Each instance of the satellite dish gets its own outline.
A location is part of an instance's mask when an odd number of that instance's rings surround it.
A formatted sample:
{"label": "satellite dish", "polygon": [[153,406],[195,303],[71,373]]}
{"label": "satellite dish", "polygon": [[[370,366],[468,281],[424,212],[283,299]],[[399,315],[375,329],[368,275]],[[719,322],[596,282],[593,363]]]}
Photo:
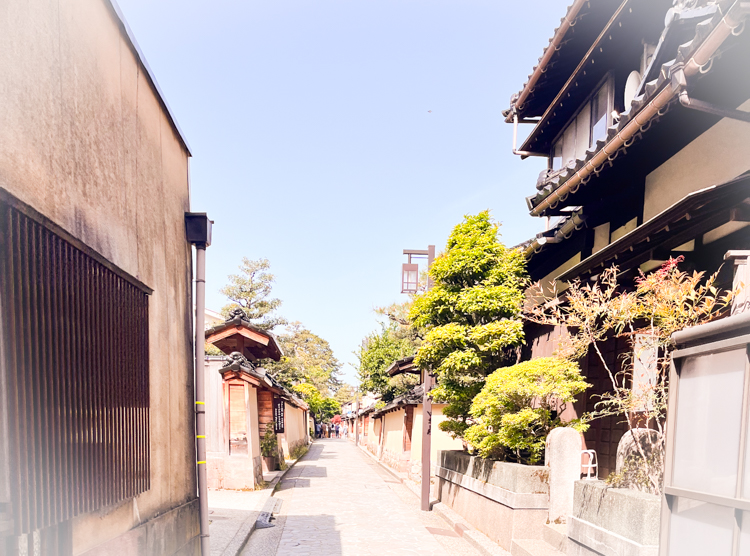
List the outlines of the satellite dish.
{"label": "satellite dish", "polygon": [[626,81],[624,95],[624,102],[625,110],[629,110],[631,103],[635,97],[641,81],[641,74],[637,71],[632,71],[629,75]]}

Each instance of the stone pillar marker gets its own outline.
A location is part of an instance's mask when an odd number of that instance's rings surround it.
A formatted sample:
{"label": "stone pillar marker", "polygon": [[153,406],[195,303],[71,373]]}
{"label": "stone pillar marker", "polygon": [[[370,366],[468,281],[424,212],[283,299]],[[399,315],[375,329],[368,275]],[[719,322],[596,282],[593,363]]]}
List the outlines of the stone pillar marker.
{"label": "stone pillar marker", "polygon": [[733,261],[734,267],[733,289],[736,294],[732,302],[731,314],[733,315],[742,313],[750,310],[750,250],[729,250],[724,257],[724,261]]}
{"label": "stone pillar marker", "polygon": [[547,437],[545,455],[545,466],[549,468],[549,522],[566,522],[566,516],[573,512],[574,484],[581,478],[581,460],[582,442],[581,433],[569,427],[560,427],[552,430]]}

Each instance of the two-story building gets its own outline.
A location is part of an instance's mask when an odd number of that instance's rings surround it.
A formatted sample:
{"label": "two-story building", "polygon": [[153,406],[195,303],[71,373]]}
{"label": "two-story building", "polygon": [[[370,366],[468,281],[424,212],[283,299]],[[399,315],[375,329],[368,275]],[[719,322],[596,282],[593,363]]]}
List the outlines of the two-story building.
{"label": "two-story building", "polygon": [[[750,248],[750,34],[744,32],[750,4],[732,0],[576,0],[568,10],[521,91],[513,96],[505,114],[508,124],[534,126],[522,144],[512,146],[521,157],[543,157],[547,162],[527,203],[531,215],[547,219],[546,230],[523,245],[532,279],[547,285],[555,283],[561,292],[571,280],[593,281],[607,266],[618,265],[623,283],[656,268],[671,257],[684,256],[683,269],[714,272],[721,268],[718,285],[728,288],[732,285],[732,263],[722,266],[726,251]],[[601,477],[614,470],[616,448],[625,426],[615,418],[595,420],[585,437],[587,447],[598,451]],[[584,372],[594,387],[575,408],[578,413],[591,410],[598,394],[608,390],[609,380],[594,358],[583,362]],[[555,348],[561,331],[532,326],[527,332],[530,357],[549,355]],[[604,347],[613,359],[629,348],[627,342],[613,339]]]}

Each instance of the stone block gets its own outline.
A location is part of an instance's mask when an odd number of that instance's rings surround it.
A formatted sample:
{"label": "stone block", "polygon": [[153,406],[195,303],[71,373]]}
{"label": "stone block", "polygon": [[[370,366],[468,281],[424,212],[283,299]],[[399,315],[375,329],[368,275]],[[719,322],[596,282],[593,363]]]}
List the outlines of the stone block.
{"label": "stone block", "polygon": [[565,521],[566,516],[573,512],[574,485],[581,477],[581,458],[582,438],[580,432],[568,427],[552,429],[547,438],[545,457],[545,464],[549,469],[549,522],[558,522]]}
{"label": "stone block", "polygon": [[[658,545],[659,537],[661,502],[658,496],[627,489],[612,488],[602,481],[583,480],[575,483],[573,519],[568,522],[568,534],[570,538],[584,544],[582,538],[574,535],[575,525],[571,530],[571,521],[586,522],[592,526],[607,532],[614,538],[620,537],[627,541],[646,547]],[[585,526],[580,524],[579,530]]]}

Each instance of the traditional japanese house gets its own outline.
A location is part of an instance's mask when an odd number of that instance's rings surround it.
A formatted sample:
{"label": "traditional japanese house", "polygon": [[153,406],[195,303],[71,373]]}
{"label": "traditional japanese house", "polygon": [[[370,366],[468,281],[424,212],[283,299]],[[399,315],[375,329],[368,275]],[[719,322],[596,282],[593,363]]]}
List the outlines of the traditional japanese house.
{"label": "traditional japanese house", "polygon": [[277,382],[260,364],[263,359],[281,360],[282,350],[273,334],[253,326],[241,309],[236,309],[227,320],[206,330],[206,341],[224,352],[228,357],[207,357],[205,368],[207,389],[207,433],[208,481],[211,488],[241,489],[252,488],[263,480],[264,465],[261,456],[261,441],[268,427],[272,427],[277,436],[281,456],[288,458],[294,449],[308,443],[308,405]]}
{"label": "traditional japanese house", "polygon": [[[623,283],[632,282],[640,271],[649,272],[671,257],[684,256],[683,269],[714,272],[721,268],[719,286],[731,287],[733,264],[722,265],[726,252],[750,247],[750,33],[743,33],[750,3],[730,0],[576,0],[570,7],[522,90],[513,96],[505,114],[508,124],[534,126],[522,145],[512,147],[522,157],[543,157],[547,162],[536,184],[536,192],[527,199],[530,214],[546,219],[546,229],[524,245],[531,277],[564,290],[571,280],[593,281],[607,266],[618,265]],[[598,451],[601,477],[615,469],[615,452],[624,427],[613,418],[596,420],[585,436],[586,447]],[[527,331],[528,357],[550,355],[563,331],[531,326]],[[593,357],[582,366],[593,388],[574,410],[579,413],[591,410],[597,395],[608,389],[610,382]],[[625,341],[610,339],[603,348],[613,360],[629,348]]]}

